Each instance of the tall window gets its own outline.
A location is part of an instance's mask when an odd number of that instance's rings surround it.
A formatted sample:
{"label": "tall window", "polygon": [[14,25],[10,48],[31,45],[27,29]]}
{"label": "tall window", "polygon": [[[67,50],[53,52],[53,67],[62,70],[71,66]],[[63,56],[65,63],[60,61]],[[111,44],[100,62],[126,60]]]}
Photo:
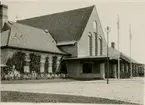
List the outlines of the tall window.
{"label": "tall window", "polygon": [[99,55],[102,55],[103,51],[102,52],[103,48],[102,38],[99,38],[99,47],[100,51],[99,49]]}
{"label": "tall window", "polygon": [[94,47],[95,53],[95,55],[98,55],[98,39],[97,35],[98,33],[98,29],[97,22],[95,20],[93,23],[93,27],[95,39]]}
{"label": "tall window", "polygon": [[48,73],[49,63],[49,57],[46,57],[45,64],[44,63],[45,73]]}
{"label": "tall window", "polygon": [[98,38],[97,33],[93,33],[95,34],[95,55],[98,55]]}
{"label": "tall window", "polygon": [[52,69],[53,73],[56,73],[57,63],[57,56],[53,56],[52,65]]}
{"label": "tall window", "polygon": [[93,23],[93,29],[96,34],[97,32],[97,28],[98,30],[97,23],[95,20]]}
{"label": "tall window", "polygon": [[89,55],[92,56],[92,51],[93,53],[92,48],[92,34],[90,33],[88,33],[89,45]]}

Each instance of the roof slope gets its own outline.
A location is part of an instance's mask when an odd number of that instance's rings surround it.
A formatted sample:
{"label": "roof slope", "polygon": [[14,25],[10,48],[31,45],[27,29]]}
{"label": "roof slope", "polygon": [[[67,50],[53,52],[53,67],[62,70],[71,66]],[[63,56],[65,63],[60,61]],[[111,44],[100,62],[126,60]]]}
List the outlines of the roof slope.
{"label": "roof slope", "polygon": [[120,56],[120,52],[117,50],[111,47],[109,47],[109,55],[110,59],[118,59]]}
{"label": "roof slope", "polygon": [[10,30],[6,30],[8,31],[3,31],[1,34],[1,46],[6,46],[8,42],[8,38],[9,36]]}
{"label": "roof slope", "polygon": [[48,29],[50,33],[55,40],[56,42],[71,41],[75,41],[79,40],[82,34],[90,16],[94,7],[95,6],[89,6],[91,7],[82,8],[69,11],[57,13],[43,16],[31,18],[30,19],[20,20],[16,22],[24,24],[39,28],[44,29]]}
{"label": "roof slope", "polygon": [[[24,25],[18,23],[12,22],[14,23],[7,23],[10,27],[10,31],[9,35],[10,33],[9,39],[8,38],[6,33],[6,37],[2,37],[2,40],[6,40],[10,40],[8,41],[7,46],[22,48],[34,50],[44,51],[56,53],[65,54],[65,53],[61,51],[56,47],[56,43],[50,34],[45,32],[44,30],[36,28],[30,26]],[[5,41],[3,42],[3,46],[5,43],[4,43]],[[8,33],[7,30],[6,32]]]}
{"label": "roof slope", "polygon": [[[125,54],[121,52],[120,56],[127,61],[130,62],[130,57]],[[139,63],[137,61],[131,58],[131,62],[134,63]]]}
{"label": "roof slope", "polygon": [[[130,62],[130,57],[123,53],[118,51],[119,50],[109,47],[109,57],[112,59],[118,59],[119,57],[127,61],[128,62]],[[131,58],[131,62],[134,63],[138,63],[138,62]]]}

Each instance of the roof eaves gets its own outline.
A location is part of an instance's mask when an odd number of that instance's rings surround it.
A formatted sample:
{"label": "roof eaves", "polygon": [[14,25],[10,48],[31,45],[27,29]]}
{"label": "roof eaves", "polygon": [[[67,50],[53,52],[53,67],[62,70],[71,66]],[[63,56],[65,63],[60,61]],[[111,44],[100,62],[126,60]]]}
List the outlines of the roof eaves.
{"label": "roof eaves", "polygon": [[2,48],[7,48],[18,49],[22,50],[33,51],[47,53],[51,53],[55,54],[68,55],[67,53],[63,52],[55,52],[42,50],[35,49],[25,48],[13,46],[7,46]]}
{"label": "roof eaves", "polygon": [[125,60],[129,62],[131,61],[133,63],[138,63],[138,62],[124,54],[124,53],[121,52],[121,57]]}
{"label": "roof eaves", "polygon": [[59,46],[62,46],[73,45],[77,42],[75,41],[69,41],[65,42],[59,42],[55,45]]}
{"label": "roof eaves", "polygon": [[89,59],[94,60],[92,59],[97,60],[103,59],[104,60],[108,57],[106,56],[87,56],[85,57],[78,57],[66,58],[62,59],[65,60],[82,60]]}

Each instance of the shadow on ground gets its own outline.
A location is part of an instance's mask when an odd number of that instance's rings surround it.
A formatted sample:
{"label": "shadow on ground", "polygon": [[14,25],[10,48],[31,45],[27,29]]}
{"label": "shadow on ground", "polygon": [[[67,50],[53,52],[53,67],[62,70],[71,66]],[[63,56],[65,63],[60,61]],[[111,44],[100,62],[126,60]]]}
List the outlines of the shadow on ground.
{"label": "shadow on ground", "polygon": [[138,105],[140,104],[131,103],[117,100],[113,100],[105,98],[103,98],[97,97],[99,98],[93,97],[78,96],[70,95],[64,95],[52,94],[36,93],[19,92],[14,91],[2,91],[1,94],[1,101],[4,102],[27,102],[42,103],[40,102],[46,103],[50,103],[48,102],[55,103],[89,103],[104,104],[129,104]]}

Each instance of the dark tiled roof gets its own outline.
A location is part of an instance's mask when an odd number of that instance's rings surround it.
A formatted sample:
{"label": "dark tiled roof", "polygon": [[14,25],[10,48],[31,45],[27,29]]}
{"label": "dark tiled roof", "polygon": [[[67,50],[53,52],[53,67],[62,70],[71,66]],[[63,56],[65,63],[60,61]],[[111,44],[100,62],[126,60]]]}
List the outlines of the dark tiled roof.
{"label": "dark tiled roof", "polygon": [[10,28],[10,32],[9,30],[7,31],[2,32],[2,43],[1,47],[5,46],[21,48],[34,50],[41,51],[57,53],[62,54],[67,54],[61,51],[57,48],[56,43],[55,41],[49,33],[50,32],[45,32],[44,30],[40,29],[25,25],[13,22],[13,23],[8,22],[7,24],[8,24]]}
{"label": "dark tiled roof", "polygon": [[[130,57],[123,53],[120,54],[121,58],[122,58],[127,61],[130,62]],[[138,62],[131,58],[131,62],[134,63],[138,63]]]}
{"label": "dark tiled roof", "polygon": [[30,19],[20,20],[16,22],[28,25],[39,28],[44,29],[48,29],[53,38],[57,41],[55,42],[71,41],[75,41],[79,40],[82,34],[90,16],[94,7],[95,6],[89,6],[91,7],[82,8],[74,10],[63,12],[43,16],[31,18]]}
{"label": "dark tiled roof", "polygon": [[[130,57],[123,53],[118,51],[117,49],[114,49],[110,47],[109,50],[109,57],[112,59],[118,59],[119,56],[120,58],[126,60],[124,61],[130,62]],[[131,58],[131,62],[134,63],[138,63],[138,62]]]}

